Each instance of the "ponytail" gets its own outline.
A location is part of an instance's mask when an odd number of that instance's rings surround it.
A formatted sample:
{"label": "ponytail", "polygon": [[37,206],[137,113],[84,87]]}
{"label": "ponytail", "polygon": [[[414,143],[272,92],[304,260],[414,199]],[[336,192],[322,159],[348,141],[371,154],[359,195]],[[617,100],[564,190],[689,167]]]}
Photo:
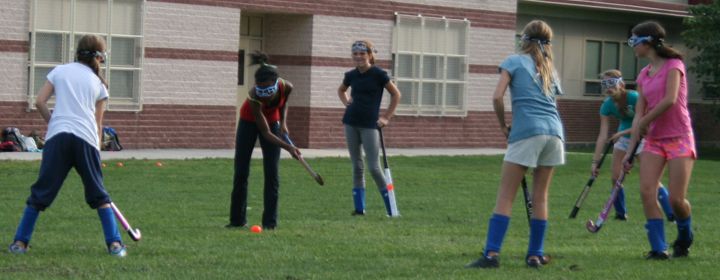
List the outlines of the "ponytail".
{"label": "ponytail", "polygon": [[100,37],[96,35],[85,35],[79,41],[76,53],[76,61],[90,67],[106,88],[108,85],[106,80],[103,76],[101,70],[100,63],[95,57],[103,56],[106,49],[106,44],[104,40]]}
{"label": "ponytail", "polygon": [[658,56],[663,58],[670,59],[676,59],[683,60],[683,56],[682,53],[677,50],[673,48],[660,43],[659,45],[656,45],[655,49]]}
{"label": "ponytail", "polygon": [[259,51],[250,54],[251,61],[251,65],[261,65],[256,71],[254,75],[255,77],[255,83],[269,82],[273,82],[279,78],[279,74],[275,65],[268,64],[269,59],[268,55]]}
{"label": "ponytail", "polygon": [[552,89],[557,78],[553,63],[553,56],[551,42],[553,35],[552,30],[548,24],[540,20],[533,20],[524,27],[523,31],[521,51],[532,57],[542,82],[542,89],[545,94],[549,96],[553,94]]}

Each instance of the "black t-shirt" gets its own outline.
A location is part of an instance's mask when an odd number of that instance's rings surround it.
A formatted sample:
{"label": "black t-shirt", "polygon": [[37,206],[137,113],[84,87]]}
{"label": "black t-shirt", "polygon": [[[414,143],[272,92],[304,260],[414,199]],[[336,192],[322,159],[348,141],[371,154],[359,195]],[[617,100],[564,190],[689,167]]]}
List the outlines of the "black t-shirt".
{"label": "black t-shirt", "polygon": [[345,73],[343,84],[348,87],[351,87],[351,92],[352,102],[346,109],[343,119],[343,123],[348,125],[366,128],[376,128],[385,85],[390,81],[390,77],[388,76],[387,72],[374,65],[362,74],[357,68]]}

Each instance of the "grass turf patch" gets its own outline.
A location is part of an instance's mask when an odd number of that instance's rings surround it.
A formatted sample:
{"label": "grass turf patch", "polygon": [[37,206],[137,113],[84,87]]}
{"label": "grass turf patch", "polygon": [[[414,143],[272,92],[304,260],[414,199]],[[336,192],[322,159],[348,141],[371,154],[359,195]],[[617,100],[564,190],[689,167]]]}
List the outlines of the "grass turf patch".
{"label": "grass turf patch", "polygon": [[[352,217],[351,166],[347,158],[309,159],[310,164],[326,179],[326,187],[318,186],[296,161],[281,160],[281,181],[278,230],[255,234],[247,230],[228,230],[223,227],[227,222],[233,170],[232,160],[195,160],[163,161],[163,167],[156,167],[155,161],[127,160],[121,168],[112,161],[103,169],[107,190],[133,226],[141,228],[144,240],[134,244],[123,231],[123,238],[130,248],[127,259],[114,259],[106,254],[101,226],[96,213],[85,204],[80,178],[72,171],[53,206],[40,216],[28,255],[20,256],[0,252],[0,278],[19,279],[97,278],[188,279],[208,278],[253,279],[548,279],[709,279],[717,276],[715,265],[719,259],[717,233],[720,228],[713,218],[720,209],[718,202],[720,161],[700,160],[696,163],[688,196],[693,206],[693,223],[696,239],[690,258],[660,262],[643,260],[643,253],[649,250],[635,171],[626,180],[629,222],[608,221],[598,234],[589,234],[584,226],[587,219],[596,217],[610,192],[609,169],[605,168],[575,220],[566,218],[589,175],[590,154],[569,154],[567,165],[557,169],[550,191],[550,216],[545,252],[553,257],[553,263],[537,272],[524,267],[528,230],[520,193],[517,198],[501,258],[501,269],[488,271],[463,269],[463,265],[480,256],[499,181],[502,156],[434,157],[390,157],[401,218],[387,218],[381,198],[368,175],[367,216]],[[31,185],[37,177],[39,162],[0,161],[0,241],[10,244]],[[262,161],[252,160],[248,218],[250,224],[260,224],[262,212]],[[675,225],[666,223],[667,240],[672,243],[676,235]]]}

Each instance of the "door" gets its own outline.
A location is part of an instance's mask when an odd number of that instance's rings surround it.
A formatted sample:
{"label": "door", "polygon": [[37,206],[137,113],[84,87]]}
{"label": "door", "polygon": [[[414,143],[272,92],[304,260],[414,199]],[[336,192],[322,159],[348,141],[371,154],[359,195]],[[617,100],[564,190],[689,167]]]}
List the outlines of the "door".
{"label": "door", "polygon": [[254,84],[254,73],[258,66],[250,66],[251,61],[250,54],[256,51],[263,51],[264,47],[265,19],[263,15],[250,15],[241,15],[240,33],[238,71],[238,83],[237,106],[237,117],[239,117],[239,110],[246,99],[247,99],[249,90]]}

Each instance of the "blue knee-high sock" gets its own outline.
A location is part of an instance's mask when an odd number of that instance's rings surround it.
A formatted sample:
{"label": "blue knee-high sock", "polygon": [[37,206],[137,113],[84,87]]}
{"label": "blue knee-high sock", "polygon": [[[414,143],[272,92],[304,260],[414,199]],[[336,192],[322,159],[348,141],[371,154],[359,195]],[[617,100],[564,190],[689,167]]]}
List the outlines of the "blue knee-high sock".
{"label": "blue knee-high sock", "polygon": [[106,243],[109,246],[111,243],[116,242],[122,243],[116,220],[112,209],[108,207],[109,208],[98,208],[97,211],[99,217],[101,221]]}
{"label": "blue knee-high sock", "polygon": [[544,244],[545,234],[547,226],[547,220],[531,219],[530,226],[530,233],[528,249],[527,256],[543,256],[544,250]]}
{"label": "blue knee-high sock", "polygon": [[380,193],[383,199],[386,210],[388,216],[390,216],[392,215],[391,210],[390,200],[387,189],[382,189],[381,188]]}
{"label": "blue knee-high sock", "polygon": [[500,252],[505,235],[509,226],[510,217],[498,214],[494,214],[489,221],[489,224],[486,242],[485,246],[484,255],[487,256],[489,252]]}
{"label": "blue knee-high sock", "polygon": [[667,250],[667,244],[665,239],[664,224],[663,219],[648,219],[645,227],[647,231],[647,234],[649,242],[653,251],[658,252],[662,252]]}
{"label": "blue knee-high sock", "polygon": [[679,240],[689,241],[693,239],[693,234],[691,226],[691,216],[686,217],[688,218],[682,219],[677,219],[678,237]]}
{"label": "blue knee-high sock", "polygon": [[31,206],[26,206],[24,212],[17,229],[14,239],[16,241],[21,241],[27,245],[31,239],[34,228],[39,215],[39,211]]}
{"label": "blue knee-high sock", "polygon": [[617,193],[616,200],[615,198],[614,205],[616,213],[616,214],[621,215],[625,215],[627,212],[625,201],[625,195],[624,188],[620,188]]}
{"label": "blue knee-high sock", "polygon": [[365,188],[357,187],[353,189],[353,198],[355,210],[356,213],[364,213],[365,209]]}
{"label": "blue knee-high sock", "polygon": [[664,186],[661,185],[658,189],[658,200],[660,205],[668,220],[672,221],[675,220],[674,212],[673,211],[669,201],[669,194],[667,190]]}

